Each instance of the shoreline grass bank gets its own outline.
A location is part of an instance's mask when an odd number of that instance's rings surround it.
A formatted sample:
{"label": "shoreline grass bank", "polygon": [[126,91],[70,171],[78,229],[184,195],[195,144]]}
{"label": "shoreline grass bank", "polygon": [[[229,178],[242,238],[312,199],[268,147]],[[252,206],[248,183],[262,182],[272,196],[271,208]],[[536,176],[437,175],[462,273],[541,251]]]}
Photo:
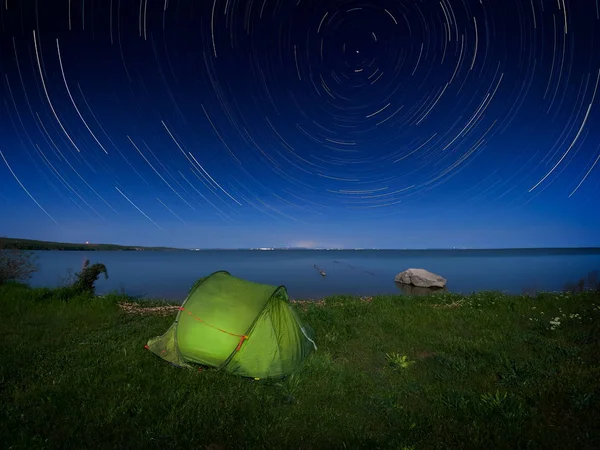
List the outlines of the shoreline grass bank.
{"label": "shoreline grass bank", "polygon": [[10,283],[0,287],[0,440],[6,448],[207,448],[233,449],[256,448],[322,449],[537,448],[599,448],[600,438],[597,421],[600,414],[600,293],[541,293],[534,296],[516,296],[487,291],[467,296],[447,293],[415,297],[400,295],[362,297],[331,296],[316,302],[293,302],[303,320],[315,330],[318,349],[297,373],[283,380],[248,380],[211,369],[187,370],[171,366],[143,348],[148,338],[161,334],[172,324],[177,309],[155,311],[147,308],[181,304],[177,302],[136,300],[122,296],[69,296],[66,290],[36,289]]}

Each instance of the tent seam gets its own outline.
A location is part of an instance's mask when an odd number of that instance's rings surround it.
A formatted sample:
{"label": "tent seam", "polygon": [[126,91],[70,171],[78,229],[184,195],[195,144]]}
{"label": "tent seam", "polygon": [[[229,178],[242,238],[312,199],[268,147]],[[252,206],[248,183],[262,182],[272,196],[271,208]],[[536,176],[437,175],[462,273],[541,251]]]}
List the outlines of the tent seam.
{"label": "tent seam", "polygon": [[[259,319],[261,318],[270,302],[271,302],[276,292],[278,292],[281,287],[282,286],[278,286],[272,293],[269,298],[265,303],[260,312],[253,321],[249,327],[244,334],[247,338],[247,340],[250,340],[252,331]],[[236,347],[224,362],[220,367],[219,365],[219,370],[224,368],[228,366],[235,356],[238,351]]]}

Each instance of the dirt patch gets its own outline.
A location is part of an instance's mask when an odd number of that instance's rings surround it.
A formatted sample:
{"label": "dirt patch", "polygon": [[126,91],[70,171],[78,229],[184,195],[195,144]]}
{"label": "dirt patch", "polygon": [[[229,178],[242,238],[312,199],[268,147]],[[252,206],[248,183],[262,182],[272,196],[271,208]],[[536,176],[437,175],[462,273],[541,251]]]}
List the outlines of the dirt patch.
{"label": "dirt patch", "polygon": [[442,304],[432,304],[431,306],[435,308],[457,308],[463,306],[464,302],[464,300],[460,300],[458,301],[453,301],[452,303]]}
{"label": "dirt patch", "polygon": [[298,300],[290,299],[289,302],[297,307],[305,313],[308,309],[309,304],[313,304],[319,307],[321,307],[325,306],[325,302],[323,299],[315,300]]}
{"label": "dirt patch", "polygon": [[126,313],[144,315],[161,315],[166,316],[171,315],[175,313],[179,310],[180,306],[176,305],[171,305],[148,307],[144,307],[138,304],[129,302],[123,302],[118,304],[121,309]]}

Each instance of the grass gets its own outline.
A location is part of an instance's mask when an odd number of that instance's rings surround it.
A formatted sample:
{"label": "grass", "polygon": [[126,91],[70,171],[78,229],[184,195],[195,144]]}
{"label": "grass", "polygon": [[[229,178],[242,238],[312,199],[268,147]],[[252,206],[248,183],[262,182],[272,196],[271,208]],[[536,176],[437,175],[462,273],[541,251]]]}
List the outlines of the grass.
{"label": "grass", "polygon": [[[233,449],[256,448],[316,449],[545,448],[599,448],[600,432],[596,422],[600,412],[600,297],[598,293],[544,293],[533,296],[510,296],[492,292],[463,296],[447,293],[425,297],[381,296],[365,298],[329,297],[317,303],[294,303],[304,321],[315,329],[318,347],[299,372],[283,380],[248,380],[210,369],[199,371],[176,368],[144,349],[147,339],[167,331],[176,313],[144,314],[118,306],[132,299],[115,295],[93,298],[83,296],[67,298],[59,291],[10,285],[0,287],[0,440],[4,448],[21,449],[52,448],[194,448]],[[165,303],[142,301],[141,307],[153,307]]]}

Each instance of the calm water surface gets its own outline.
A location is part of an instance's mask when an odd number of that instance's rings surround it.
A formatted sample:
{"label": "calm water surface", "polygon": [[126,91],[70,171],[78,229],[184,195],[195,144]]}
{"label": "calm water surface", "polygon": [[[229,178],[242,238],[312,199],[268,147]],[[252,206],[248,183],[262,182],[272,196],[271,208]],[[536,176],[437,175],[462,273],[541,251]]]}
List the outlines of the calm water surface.
{"label": "calm water surface", "polygon": [[[409,268],[422,268],[441,275],[447,279],[449,292],[464,293],[485,290],[496,290],[519,294],[525,289],[555,291],[562,290],[566,282],[575,281],[600,268],[600,251],[560,250],[473,251],[469,250],[381,251],[267,251],[229,250],[157,252],[101,252],[35,251],[40,269],[31,280],[31,285],[54,287],[65,283],[70,268],[73,272],[79,271],[85,258],[92,264],[98,262],[105,264],[108,270],[109,280],[102,278],[96,284],[98,294],[123,290],[130,295],[183,300],[191,286],[198,278],[218,270],[226,270],[233,275],[260,283],[286,286],[291,298],[307,299],[336,294],[368,295],[402,292],[394,281],[395,274]],[[326,271],[327,276],[323,277],[315,270],[314,265]]]}

